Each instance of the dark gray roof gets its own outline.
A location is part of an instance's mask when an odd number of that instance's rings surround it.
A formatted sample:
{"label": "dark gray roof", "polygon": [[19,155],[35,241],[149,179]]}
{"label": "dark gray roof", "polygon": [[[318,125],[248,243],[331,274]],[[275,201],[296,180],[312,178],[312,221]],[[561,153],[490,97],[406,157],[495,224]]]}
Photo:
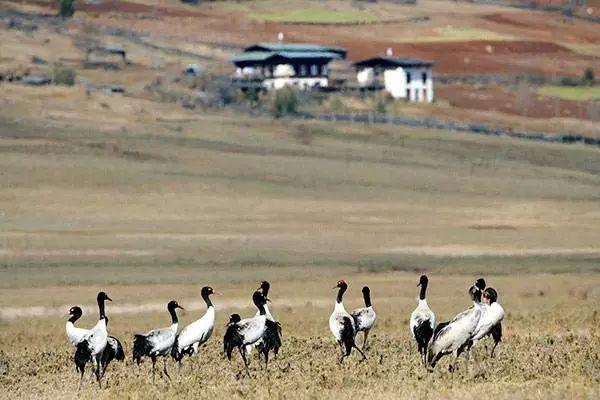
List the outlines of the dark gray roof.
{"label": "dark gray roof", "polygon": [[337,53],[343,60],[346,56],[347,50],[343,48],[332,46],[327,46],[305,43],[260,43],[246,48],[245,52],[265,51],[272,52],[322,52]]}
{"label": "dark gray roof", "polygon": [[407,57],[378,56],[354,63],[353,65],[358,68],[365,67],[429,67],[433,65],[432,61],[421,60],[413,58]]}
{"label": "dark gray roof", "polygon": [[278,52],[250,51],[233,56],[230,61],[236,64],[240,64],[258,62],[262,62],[267,63],[271,61],[278,63],[284,62],[287,60],[319,60],[328,62],[335,59],[341,59],[342,57],[337,53],[323,51],[303,52],[277,51]]}

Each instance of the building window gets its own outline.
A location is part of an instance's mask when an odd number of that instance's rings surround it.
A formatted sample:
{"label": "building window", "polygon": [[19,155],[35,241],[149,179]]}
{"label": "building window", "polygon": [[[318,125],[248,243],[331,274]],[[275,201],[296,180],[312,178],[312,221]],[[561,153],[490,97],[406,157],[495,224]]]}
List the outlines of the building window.
{"label": "building window", "polygon": [[411,73],[407,73],[406,78],[407,76],[407,84],[410,84],[411,82]]}
{"label": "building window", "polygon": [[427,78],[427,73],[425,72],[423,73],[422,74],[422,80],[423,84],[426,84]]}
{"label": "building window", "polygon": [[324,65],[321,66],[321,73],[323,76],[327,76],[328,72],[328,66],[324,64]]}
{"label": "building window", "polygon": [[301,64],[300,67],[300,74],[301,76],[305,76],[307,73],[307,69],[305,64]]}
{"label": "building window", "polygon": [[410,89],[406,89],[406,100],[410,100]]}
{"label": "building window", "polygon": [[427,97],[427,89],[423,89],[423,101],[427,101],[428,100]]}
{"label": "building window", "polygon": [[318,66],[314,64],[312,65],[311,66],[311,75],[313,76],[317,76],[318,74]]}

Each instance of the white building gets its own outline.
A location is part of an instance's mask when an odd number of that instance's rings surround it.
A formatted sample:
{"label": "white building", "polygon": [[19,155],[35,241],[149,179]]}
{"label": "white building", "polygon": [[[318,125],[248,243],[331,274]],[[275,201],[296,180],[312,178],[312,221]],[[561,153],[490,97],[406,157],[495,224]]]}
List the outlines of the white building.
{"label": "white building", "polygon": [[402,58],[387,56],[382,56],[369,59],[355,63],[354,66],[357,70],[357,79],[360,86],[366,88],[373,88],[380,87],[386,90],[396,99],[404,99],[408,101],[419,102],[433,102],[434,96],[432,74],[432,62],[409,58]]}
{"label": "white building", "polygon": [[329,85],[329,71],[328,64],[333,60],[345,59],[347,50],[334,47],[327,47],[311,44],[264,43],[248,47],[243,53],[234,56],[231,60],[236,66],[234,78],[244,88],[254,87],[268,90],[281,88],[285,86],[293,86],[303,89],[325,87]]}

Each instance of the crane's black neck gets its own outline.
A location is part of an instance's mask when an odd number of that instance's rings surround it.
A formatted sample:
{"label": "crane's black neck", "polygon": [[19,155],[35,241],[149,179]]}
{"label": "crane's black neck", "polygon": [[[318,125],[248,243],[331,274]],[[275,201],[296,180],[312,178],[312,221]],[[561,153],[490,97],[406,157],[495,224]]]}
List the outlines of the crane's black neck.
{"label": "crane's black neck", "polygon": [[204,291],[201,295],[207,306],[208,307],[212,307],[213,305],[213,304],[210,298],[210,294],[208,293],[204,293]]}
{"label": "crane's black neck", "polygon": [[172,322],[172,324],[177,324],[178,322],[178,317],[176,311],[174,307],[169,307],[169,309],[168,310],[171,316]]}
{"label": "crane's black neck", "polygon": [[482,294],[480,290],[476,290],[474,293],[473,299],[476,303],[480,303],[481,301],[481,296]]}
{"label": "crane's black neck", "polygon": [[260,315],[266,315],[266,311],[264,306],[266,303],[266,298],[261,292],[257,291],[253,294],[252,298],[253,302],[258,309]]}
{"label": "crane's black neck", "polygon": [[426,295],[427,285],[428,285],[427,281],[426,281],[421,284],[419,299],[421,300],[425,300],[426,299]]}
{"label": "crane's black neck", "polygon": [[80,315],[76,314],[72,315],[68,320],[70,322],[74,324],[80,317]]}
{"label": "crane's black neck", "polygon": [[98,302],[99,314],[99,320],[106,319],[105,310],[105,299],[103,298],[98,298]]}
{"label": "crane's black neck", "polygon": [[267,299],[270,288],[270,283],[266,281],[263,281],[261,285],[262,292],[265,298]]}
{"label": "crane's black neck", "polygon": [[340,287],[339,288],[336,300],[337,303],[342,303],[344,294],[347,289],[347,285],[343,285]]}
{"label": "crane's black neck", "polygon": [[363,294],[364,302],[366,307],[370,307],[372,306],[371,301],[370,290],[363,290]]}

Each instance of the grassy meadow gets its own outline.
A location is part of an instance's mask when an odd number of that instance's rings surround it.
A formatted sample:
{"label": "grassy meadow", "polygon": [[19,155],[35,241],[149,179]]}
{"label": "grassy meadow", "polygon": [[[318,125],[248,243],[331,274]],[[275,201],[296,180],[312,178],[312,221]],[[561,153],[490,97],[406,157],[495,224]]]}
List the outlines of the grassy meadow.
{"label": "grassy meadow", "polygon": [[[483,394],[497,398],[596,398],[600,393],[600,352],[598,314],[600,271],[600,150],[591,146],[550,144],[410,128],[251,118],[230,113],[206,113],[136,98],[82,93],[82,89],[52,88],[47,98],[38,89],[10,87],[0,97],[0,398],[35,398],[337,398],[347,396],[378,398],[478,398]],[[506,310],[505,337],[494,360],[487,358],[484,346],[477,347],[471,360],[462,359],[457,372],[449,374],[445,358],[431,374],[420,366],[407,326],[415,301],[419,273],[428,272],[431,281],[429,303],[441,321],[468,307],[466,288],[482,274],[497,291]],[[180,370],[170,363],[173,380],[151,383],[148,362],[139,370],[131,364],[131,334],[169,324],[165,304],[174,297],[186,308],[181,321],[189,324],[204,311],[198,290],[207,283],[224,294],[214,299],[219,313],[215,333],[198,357],[187,360]],[[252,379],[240,376],[240,359],[229,363],[221,355],[223,328],[230,312],[253,313],[249,297],[261,278],[272,281],[272,309],[283,325],[283,349],[266,374],[253,360]],[[112,364],[102,391],[89,380],[77,395],[77,378],[64,332],[65,313],[72,304],[84,307],[83,327],[94,323],[96,291],[105,289],[114,301],[107,306],[110,333],[122,339],[128,356],[125,364]],[[341,367],[326,323],[336,295],[331,288],[340,277],[351,283],[345,304],[351,309],[361,305],[360,286],[370,285],[378,318],[365,363],[353,356]]]}
{"label": "grassy meadow", "polygon": [[538,89],[539,93],[545,96],[558,97],[562,99],[580,101],[600,101],[600,87],[575,87],[553,86],[543,86]]}

